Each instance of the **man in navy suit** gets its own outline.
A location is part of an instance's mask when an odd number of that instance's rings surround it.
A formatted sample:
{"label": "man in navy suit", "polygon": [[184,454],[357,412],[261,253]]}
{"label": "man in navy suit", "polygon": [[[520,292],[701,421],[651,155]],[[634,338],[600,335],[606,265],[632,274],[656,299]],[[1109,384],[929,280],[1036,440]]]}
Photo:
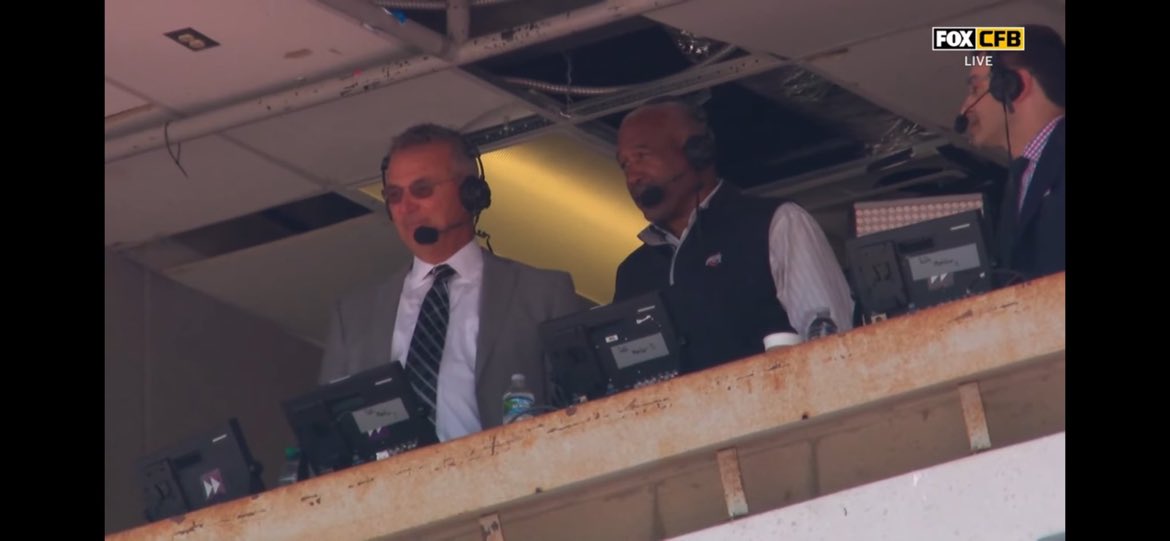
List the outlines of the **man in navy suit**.
{"label": "man in navy suit", "polygon": [[1065,46],[1059,34],[1045,26],[1029,25],[1024,27],[1025,50],[990,53],[986,55],[991,65],[972,66],[968,79],[968,94],[962,104],[956,127],[960,133],[966,133],[972,144],[980,147],[1006,149],[1012,159],[1011,176],[999,207],[995,239],[997,267],[1007,271],[1016,279],[1026,280],[1065,271]]}

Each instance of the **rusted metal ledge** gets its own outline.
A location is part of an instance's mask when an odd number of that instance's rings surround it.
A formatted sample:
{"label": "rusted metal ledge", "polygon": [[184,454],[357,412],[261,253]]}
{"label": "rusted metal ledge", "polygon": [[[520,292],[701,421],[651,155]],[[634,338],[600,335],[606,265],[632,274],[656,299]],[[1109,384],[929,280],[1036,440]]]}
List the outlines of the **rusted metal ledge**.
{"label": "rusted metal ledge", "polygon": [[761,355],[652,386],[308,481],[109,536],[110,540],[161,539],[285,539],[294,540],[387,538],[453,519],[464,520],[478,531],[480,518],[517,503],[536,505],[541,499],[681,456],[716,452],[734,441],[837,414],[930,389],[943,389],[957,400],[959,386],[992,374],[1027,366],[1063,353],[1065,346],[1065,282],[1062,274],[860,328],[848,333]]}

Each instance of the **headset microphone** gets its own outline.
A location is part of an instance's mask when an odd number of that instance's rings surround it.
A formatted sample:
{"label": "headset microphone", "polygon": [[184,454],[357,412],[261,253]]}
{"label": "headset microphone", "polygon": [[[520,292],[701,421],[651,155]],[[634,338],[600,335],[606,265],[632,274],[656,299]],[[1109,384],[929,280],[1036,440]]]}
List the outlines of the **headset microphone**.
{"label": "headset microphone", "polygon": [[665,190],[659,186],[651,186],[645,190],[639,195],[638,200],[639,205],[644,208],[650,208],[656,206],[662,202],[665,197]]}
{"label": "headset microphone", "polygon": [[441,233],[445,233],[466,224],[465,220],[440,229],[430,226],[420,226],[416,228],[413,234],[414,239],[418,244],[425,245],[434,244],[438,239]]}
{"label": "headset microphone", "polygon": [[[638,204],[643,208],[649,208],[659,205],[665,198],[665,189],[658,185],[654,185],[645,189],[636,199]],[[672,184],[678,182],[685,175],[685,171],[675,175],[663,184]]]}
{"label": "headset microphone", "polygon": [[961,135],[965,133],[969,126],[969,120],[966,115],[969,111],[983,99],[990,91],[986,91],[969,106],[959,115],[955,119],[953,127],[956,133]]}
{"label": "headset microphone", "polygon": [[414,239],[418,244],[429,245],[437,242],[439,235],[439,231],[433,227],[425,226],[421,226],[414,231]]}

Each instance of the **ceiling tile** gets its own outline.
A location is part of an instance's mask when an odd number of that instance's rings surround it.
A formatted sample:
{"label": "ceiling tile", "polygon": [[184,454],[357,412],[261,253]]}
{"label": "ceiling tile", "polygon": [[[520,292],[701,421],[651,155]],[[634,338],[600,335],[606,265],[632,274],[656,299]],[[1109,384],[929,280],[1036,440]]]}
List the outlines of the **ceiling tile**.
{"label": "ceiling tile", "polygon": [[[362,28],[357,22],[345,18],[313,1],[172,0],[165,2],[145,2],[130,0],[106,1],[105,63],[106,76],[163,106],[190,114],[205,108],[257,94],[277,91],[304,82],[337,75],[355,67],[368,67],[409,54],[402,46]],[[220,44],[215,47],[193,52],[163,34],[190,27]]]}
{"label": "ceiling tile", "polygon": [[175,145],[171,149],[188,176],[184,175],[166,147],[106,164],[105,173],[105,223],[106,245],[133,244],[235,217],[322,191],[319,186],[217,136],[210,136]]}
{"label": "ceiling tile", "polygon": [[[345,185],[378,177],[380,161],[394,135],[416,123],[433,122],[457,129],[494,113],[516,115],[519,101],[497,90],[488,89],[485,84],[460,71],[448,70],[398,82],[389,86],[355,96],[343,98],[318,106],[229,130],[230,136],[262,152],[294,165],[316,177],[337,185]],[[494,122],[505,120],[499,116]]]}
{"label": "ceiling tile", "polygon": [[329,303],[352,290],[381,280],[409,262],[410,255],[384,214],[376,214],[351,220],[290,238],[171,269],[165,272],[168,277],[255,314],[277,322],[294,334],[322,344],[327,333]]}

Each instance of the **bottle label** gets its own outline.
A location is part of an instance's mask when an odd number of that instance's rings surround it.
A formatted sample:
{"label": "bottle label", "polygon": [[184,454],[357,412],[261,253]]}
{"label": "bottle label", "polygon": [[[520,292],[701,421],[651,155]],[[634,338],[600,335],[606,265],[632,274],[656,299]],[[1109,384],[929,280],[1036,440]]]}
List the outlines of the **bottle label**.
{"label": "bottle label", "polygon": [[535,402],[534,397],[522,394],[506,396],[503,402],[504,409],[503,418],[505,424],[512,422],[519,419],[531,417],[530,409],[534,406]]}
{"label": "bottle label", "polygon": [[504,409],[506,414],[513,414],[522,412],[531,408],[534,404],[533,398],[525,396],[512,396],[504,399]]}

